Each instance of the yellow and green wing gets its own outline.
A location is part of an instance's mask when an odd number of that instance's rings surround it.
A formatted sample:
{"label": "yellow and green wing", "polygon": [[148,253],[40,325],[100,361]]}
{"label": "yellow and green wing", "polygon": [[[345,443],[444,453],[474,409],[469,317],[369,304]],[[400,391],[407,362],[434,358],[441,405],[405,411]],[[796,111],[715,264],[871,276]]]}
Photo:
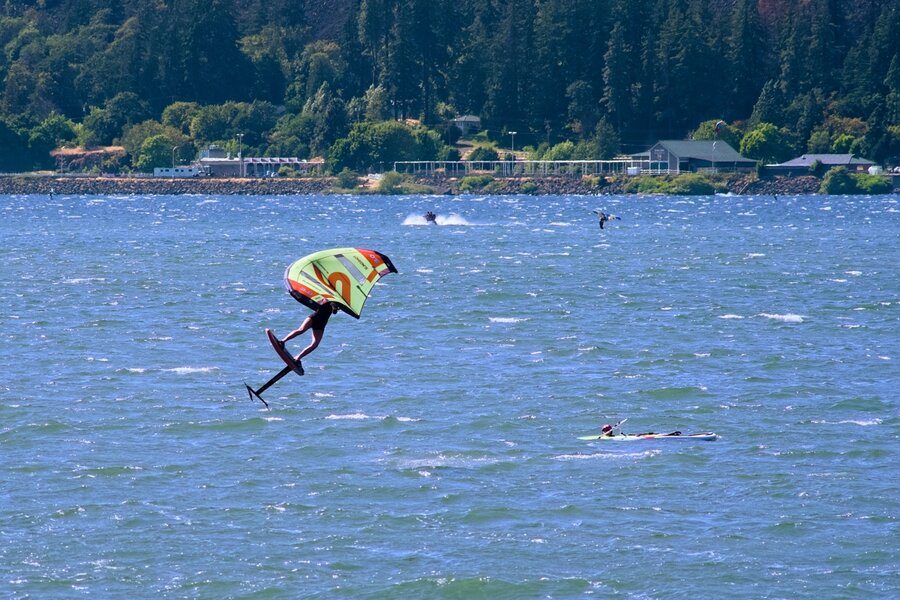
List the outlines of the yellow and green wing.
{"label": "yellow and green wing", "polygon": [[292,297],[313,310],[328,302],[335,302],[346,312],[358,319],[369,294],[377,281],[382,277],[398,271],[387,256],[373,250],[348,247],[320,251],[301,258],[287,267],[284,277],[285,285]]}

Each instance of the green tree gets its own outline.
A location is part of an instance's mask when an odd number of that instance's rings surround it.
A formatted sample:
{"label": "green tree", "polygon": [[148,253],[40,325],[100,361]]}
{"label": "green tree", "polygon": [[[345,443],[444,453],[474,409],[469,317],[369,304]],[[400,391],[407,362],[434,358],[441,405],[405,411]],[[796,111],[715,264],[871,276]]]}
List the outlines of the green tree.
{"label": "green tree", "polygon": [[165,135],[157,135],[148,138],[142,143],[139,155],[134,162],[134,166],[138,171],[149,172],[155,168],[172,166],[173,149],[176,143]]}
{"label": "green tree", "polygon": [[[301,11],[299,24],[293,14],[293,19],[276,23],[267,22],[260,24],[257,32],[242,37],[239,42],[240,51],[249,59],[252,68],[253,78],[252,89],[254,98],[279,104],[284,99],[288,76],[291,71],[293,55],[301,40],[305,28]],[[302,6],[301,2],[286,4],[282,3],[280,8],[272,6],[273,11],[284,11],[293,5]],[[281,16],[287,16],[282,12]]]}
{"label": "green tree", "polygon": [[783,124],[783,113],[782,100],[780,89],[775,81],[770,79],[763,85],[748,121],[748,125],[753,127],[765,122],[776,124]]}
{"label": "green tree", "polygon": [[657,47],[658,70],[654,88],[654,109],[658,123],[665,135],[673,137],[681,136],[688,128],[694,115],[708,111],[716,83],[710,72],[719,74],[721,70],[706,41],[707,37],[699,14],[685,14],[676,2],[670,6],[667,17],[663,23]]}
{"label": "green tree", "polygon": [[794,154],[789,138],[784,131],[769,123],[762,123],[742,137],[740,144],[740,153],[744,156],[762,161],[766,163],[777,163],[786,161]]}
{"label": "green tree", "polygon": [[121,131],[120,124],[115,121],[107,110],[96,107],[91,107],[90,111],[82,123],[83,126],[79,138],[79,144],[84,147],[88,148],[103,145],[110,145],[115,136]]}
{"label": "green tree", "polygon": [[600,122],[596,128],[594,136],[594,141],[596,148],[596,159],[607,160],[615,158],[619,154],[621,143],[621,139],[616,129],[604,118]]}
{"label": "green tree", "polygon": [[496,7],[491,3],[477,3],[471,9],[470,19],[457,43],[455,53],[451,55],[453,59],[448,66],[448,83],[447,87],[449,100],[462,114],[479,114],[486,103],[490,66],[488,60],[492,52],[491,35],[496,19]]}
{"label": "green tree", "polygon": [[187,135],[190,133],[190,125],[193,118],[197,115],[201,108],[199,104],[195,102],[185,102],[179,101],[171,104],[163,110],[161,120],[162,124],[176,129]]}
{"label": "green tree", "polygon": [[881,175],[873,175],[860,173],[851,175],[855,181],[859,192],[865,194],[890,194],[893,190],[893,185],[891,181],[888,177]]}
{"label": "green tree", "polygon": [[374,122],[384,121],[390,119],[390,103],[384,88],[380,86],[372,86],[366,92],[364,98],[366,120]]}
{"label": "green tree", "polygon": [[598,105],[591,85],[588,81],[578,80],[569,85],[566,91],[566,97],[568,101],[568,109],[569,127],[580,137],[589,137],[596,125],[598,117]]}
{"label": "green tree", "polygon": [[304,107],[303,114],[311,118],[313,125],[309,142],[310,152],[316,155],[323,155],[327,153],[329,148],[334,141],[345,134],[347,129],[346,108],[342,100],[332,94],[329,85],[325,81],[314,96],[309,99]]}
{"label": "green tree", "polygon": [[833,141],[830,152],[842,154],[849,153],[857,138],[849,134],[841,134]]}
{"label": "green tree", "polygon": [[182,99],[193,100],[203,104],[223,103],[229,100],[241,101],[247,99],[250,79],[247,75],[252,73],[252,65],[246,55],[240,51],[236,16],[230,9],[231,2],[227,0],[181,0],[177,10],[171,10],[171,26],[174,31],[175,46],[181,51],[178,57],[181,80]]}
{"label": "green tree", "polygon": [[312,137],[315,126],[314,118],[307,114],[287,114],[280,119],[270,135],[266,152],[266,156],[274,156],[307,158],[311,156],[309,145],[309,141]]}
{"label": "green tree", "polygon": [[397,121],[388,121],[380,123],[362,123],[353,126],[347,136],[336,141],[332,147],[328,159],[330,172],[339,172],[345,168],[362,172],[373,169],[381,171],[392,168],[395,161],[423,160],[435,160],[442,145],[438,134],[420,127],[413,128]]}
{"label": "green tree", "polygon": [[572,142],[567,140],[551,147],[545,154],[543,160],[561,161],[566,160],[573,160],[575,156],[575,144]]}
{"label": "green tree", "polygon": [[250,103],[242,102],[228,102],[218,105],[201,106],[190,123],[190,136],[199,144],[232,140],[242,135],[242,144],[245,155],[248,149],[260,145],[277,121],[277,109],[268,102],[256,101]]}
{"label": "green tree", "polygon": [[363,55],[367,56],[370,62],[372,70],[370,85],[378,85],[380,81],[380,74],[385,67],[387,50],[389,46],[388,37],[390,26],[390,0],[361,0],[357,12],[357,24],[358,38],[363,48]]}
{"label": "green tree", "polygon": [[830,169],[825,175],[820,186],[819,193],[836,195],[839,194],[853,194],[858,193],[856,182],[850,175],[846,167],[841,166]]}
{"label": "green tree", "polygon": [[727,40],[728,64],[725,75],[729,78],[731,102],[726,116],[732,118],[745,118],[753,108],[752,103],[759,94],[765,80],[769,51],[766,44],[766,34],[760,21],[756,0],[737,0],[732,11],[730,26],[730,33]]}
{"label": "green tree", "polygon": [[[499,8],[499,19],[487,61],[489,70],[486,86],[486,97],[482,113],[486,124],[500,130],[504,128],[518,130],[519,125],[528,124],[529,113],[526,109],[528,98],[533,98],[531,83],[534,79],[534,75],[530,68],[532,52],[529,42],[534,20],[534,4],[529,0],[510,0]],[[551,123],[552,128],[560,123]],[[538,117],[543,125],[544,118]]]}
{"label": "green tree", "polygon": [[121,138],[121,144],[132,161],[136,161],[142,153],[144,142],[151,137],[163,136],[172,142],[172,147],[179,147],[175,154],[179,157],[191,157],[195,154],[195,150],[189,139],[179,130],[173,127],[165,125],[155,120],[146,120],[146,121],[132,125],[126,127]]}
{"label": "green tree", "polygon": [[76,124],[58,113],[52,113],[30,132],[30,143],[33,145],[37,144],[48,151],[64,145],[70,145],[77,140]]}
{"label": "green tree", "polygon": [[33,166],[30,158],[30,154],[27,136],[23,134],[20,130],[10,123],[0,117],[0,171],[21,171],[29,169]]}
{"label": "green tree", "polygon": [[616,19],[611,31],[604,56],[604,64],[602,72],[603,84],[603,92],[601,102],[606,112],[606,118],[620,131],[626,123],[633,110],[633,88],[635,84],[634,73],[639,72],[639,66],[633,58],[635,51],[629,33],[629,28],[635,26],[628,8],[639,3],[629,2],[617,3],[614,13]]}
{"label": "green tree", "polygon": [[878,103],[867,121],[867,130],[863,140],[861,151],[864,156],[880,164],[885,162],[888,157],[895,156],[900,153],[900,148],[885,118],[886,110],[883,103]]}
{"label": "green tree", "polygon": [[698,140],[720,140],[725,142],[734,148],[740,148],[742,133],[737,127],[726,123],[720,119],[713,119],[702,122],[692,133],[691,139]]}
{"label": "green tree", "polygon": [[807,144],[807,152],[815,154],[821,154],[830,152],[831,146],[831,138],[828,132],[822,129],[818,129],[812,133]]}
{"label": "green tree", "polygon": [[499,155],[495,148],[484,146],[479,146],[469,153],[468,158],[469,161],[482,161],[487,162],[499,160]]}
{"label": "green tree", "polygon": [[900,125],[900,51],[893,56],[883,84],[887,90],[887,94],[885,102],[885,118],[888,123]]}
{"label": "green tree", "polygon": [[323,84],[327,83],[330,89],[338,88],[342,75],[346,68],[339,48],[335,43],[321,41],[308,44],[300,57],[297,76],[288,88],[285,98],[288,107],[292,110],[299,112],[307,101],[315,95]]}

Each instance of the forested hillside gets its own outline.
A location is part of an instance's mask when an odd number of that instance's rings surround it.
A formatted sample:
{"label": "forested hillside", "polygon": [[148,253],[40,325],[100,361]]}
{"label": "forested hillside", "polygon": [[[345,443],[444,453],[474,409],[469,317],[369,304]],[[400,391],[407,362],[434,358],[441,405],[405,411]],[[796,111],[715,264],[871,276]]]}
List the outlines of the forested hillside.
{"label": "forested hillside", "polygon": [[[234,150],[239,135],[245,155],[326,156],[334,168],[365,168],[398,158],[454,157],[455,135],[447,120],[459,114],[480,115],[487,139],[508,147],[515,130],[517,147],[532,146],[536,157],[568,139],[568,154],[595,159],[640,150],[657,139],[713,136],[709,122],[726,121],[725,138],[755,158],[778,161],[800,152],[852,152],[884,163],[900,159],[900,0],[136,0],[5,0],[0,6],[0,171],[53,167],[49,151],[58,146],[125,146],[125,161],[93,168],[145,170],[171,163],[173,146],[181,162],[193,158],[199,148],[214,142]],[[421,127],[397,122],[414,118]]]}

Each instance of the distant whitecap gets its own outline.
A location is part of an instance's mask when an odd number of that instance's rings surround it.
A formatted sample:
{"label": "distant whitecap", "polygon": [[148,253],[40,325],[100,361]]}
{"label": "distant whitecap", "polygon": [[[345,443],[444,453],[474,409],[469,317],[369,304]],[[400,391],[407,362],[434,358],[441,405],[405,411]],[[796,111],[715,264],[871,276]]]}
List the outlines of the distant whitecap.
{"label": "distant whitecap", "polygon": [[520,317],[490,317],[489,320],[493,323],[497,323],[512,324],[521,322],[529,320],[528,318]]}
{"label": "distant whitecap", "polygon": [[760,313],[759,316],[773,320],[779,321],[787,323],[801,323],[805,321],[802,315],[792,314],[780,314]]}

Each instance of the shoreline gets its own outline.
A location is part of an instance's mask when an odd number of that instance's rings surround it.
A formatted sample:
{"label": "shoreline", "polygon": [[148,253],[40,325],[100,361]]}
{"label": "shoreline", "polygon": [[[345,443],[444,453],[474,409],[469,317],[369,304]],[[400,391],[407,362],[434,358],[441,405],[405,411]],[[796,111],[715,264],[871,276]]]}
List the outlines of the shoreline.
{"label": "shoreline", "polygon": [[[339,189],[336,177],[267,178],[263,179],[197,178],[193,179],[138,177],[84,176],[63,176],[51,174],[0,175],[0,194],[7,195],[167,195],[201,194],[216,195],[321,195],[376,194],[371,188]],[[621,178],[600,184],[578,177],[504,178],[494,176],[489,189],[465,193],[503,195],[635,195],[624,190],[627,179]],[[730,175],[725,178],[727,192],[737,195],[804,195],[817,194],[820,180],[813,176],[779,177],[760,179],[746,175]],[[424,194],[447,195],[460,195],[459,179],[435,177],[431,178],[415,178],[414,183]]]}

